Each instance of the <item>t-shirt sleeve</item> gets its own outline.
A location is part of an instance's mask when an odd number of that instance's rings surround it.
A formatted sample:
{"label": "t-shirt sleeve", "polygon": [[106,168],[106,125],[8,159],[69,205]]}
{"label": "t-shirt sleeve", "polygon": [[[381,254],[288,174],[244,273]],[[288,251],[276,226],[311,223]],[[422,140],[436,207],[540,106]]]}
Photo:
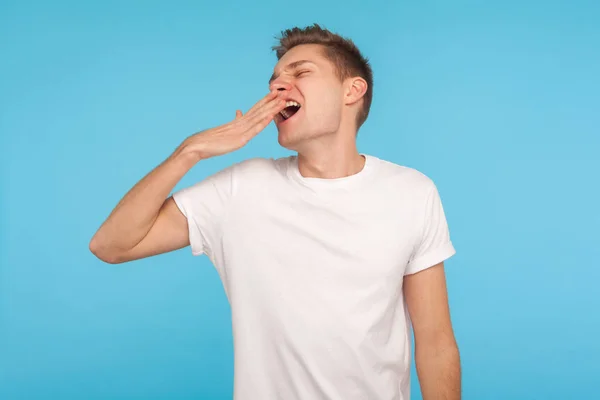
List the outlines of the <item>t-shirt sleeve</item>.
{"label": "t-shirt sleeve", "polygon": [[223,221],[225,215],[233,193],[233,175],[234,167],[228,167],[193,185],[175,192],[172,197],[182,213],[187,218],[191,251],[194,256],[205,254],[212,258],[212,254],[221,238]]}
{"label": "t-shirt sleeve", "polygon": [[450,239],[449,230],[441,199],[438,191],[435,185],[431,182],[431,187],[424,203],[423,223],[421,227],[421,232],[420,237],[405,272],[406,275],[413,274],[433,266],[453,256],[456,252]]}

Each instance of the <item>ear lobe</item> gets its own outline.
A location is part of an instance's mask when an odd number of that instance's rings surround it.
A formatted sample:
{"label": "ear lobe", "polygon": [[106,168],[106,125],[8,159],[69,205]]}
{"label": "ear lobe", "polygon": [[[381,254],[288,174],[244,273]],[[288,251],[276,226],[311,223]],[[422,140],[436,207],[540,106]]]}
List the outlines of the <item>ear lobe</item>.
{"label": "ear lobe", "polygon": [[359,77],[356,77],[349,79],[346,94],[346,104],[350,105],[359,101],[365,94],[367,90],[368,86],[367,82],[363,78]]}

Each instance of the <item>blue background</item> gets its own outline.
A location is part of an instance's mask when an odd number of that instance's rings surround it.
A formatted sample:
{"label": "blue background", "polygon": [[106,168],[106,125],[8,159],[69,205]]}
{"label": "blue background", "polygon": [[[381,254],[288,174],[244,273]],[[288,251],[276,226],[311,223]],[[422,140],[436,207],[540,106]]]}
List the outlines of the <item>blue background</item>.
{"label": "blue background", "polygon": [[[462,356],[464,399],[597,399],[600,377],[599,256],[600,4],[596,1],[382,1],[263,1],[257,2],[109,1],[0,2],[0,128],[1,138],[0,399],[230,399],[232,390],[233,356],[229,308],[217,274],[205,257],[193,257],[188,249],[122,265],[105,265],[87,250],[92,235],[126,191],[167,156],[188,134],[232,120],[237,107],[245,111],[264,94],[276,59],[270,48],[281,29],[316,22],[352,38],[373,63],[375,79],[372,113],[359,135],[360,151],[423,171],[438,184],[458,254],[447,263],[452,315]],[[289,155],[277,143],[273,124],[243,150],[198,164],[177,186],[177,190],[241,159]],[[422,398],[413,374],[413,400]]]}

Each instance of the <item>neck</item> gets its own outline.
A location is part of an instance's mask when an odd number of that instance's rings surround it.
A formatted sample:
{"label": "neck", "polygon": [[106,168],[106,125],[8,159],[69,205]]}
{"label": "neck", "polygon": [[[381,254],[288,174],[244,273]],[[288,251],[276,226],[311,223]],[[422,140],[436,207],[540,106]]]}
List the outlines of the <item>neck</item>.
{"label": "neck", "polygon": [[298,152],[298,167],[302,176],[309,178],[334,179],[346,177],[359,173],[364,167],[366,161],[364,157],[359,154],[356,144],[355,134],[350,132],[343,133],[338,132],[334,134],[321,137],[312,142],[305,148]]}

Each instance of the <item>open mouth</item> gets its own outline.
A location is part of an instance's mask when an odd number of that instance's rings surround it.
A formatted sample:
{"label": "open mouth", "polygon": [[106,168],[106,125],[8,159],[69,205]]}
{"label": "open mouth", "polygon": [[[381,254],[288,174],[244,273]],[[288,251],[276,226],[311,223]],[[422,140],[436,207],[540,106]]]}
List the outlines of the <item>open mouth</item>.
{"label": "open mouth", "polygon": [[283,121],[284,121],[290,118],[301,108],[300,104],[294,101],[288,101],[286,102],[286,106],[279,114],[279,115]]}

